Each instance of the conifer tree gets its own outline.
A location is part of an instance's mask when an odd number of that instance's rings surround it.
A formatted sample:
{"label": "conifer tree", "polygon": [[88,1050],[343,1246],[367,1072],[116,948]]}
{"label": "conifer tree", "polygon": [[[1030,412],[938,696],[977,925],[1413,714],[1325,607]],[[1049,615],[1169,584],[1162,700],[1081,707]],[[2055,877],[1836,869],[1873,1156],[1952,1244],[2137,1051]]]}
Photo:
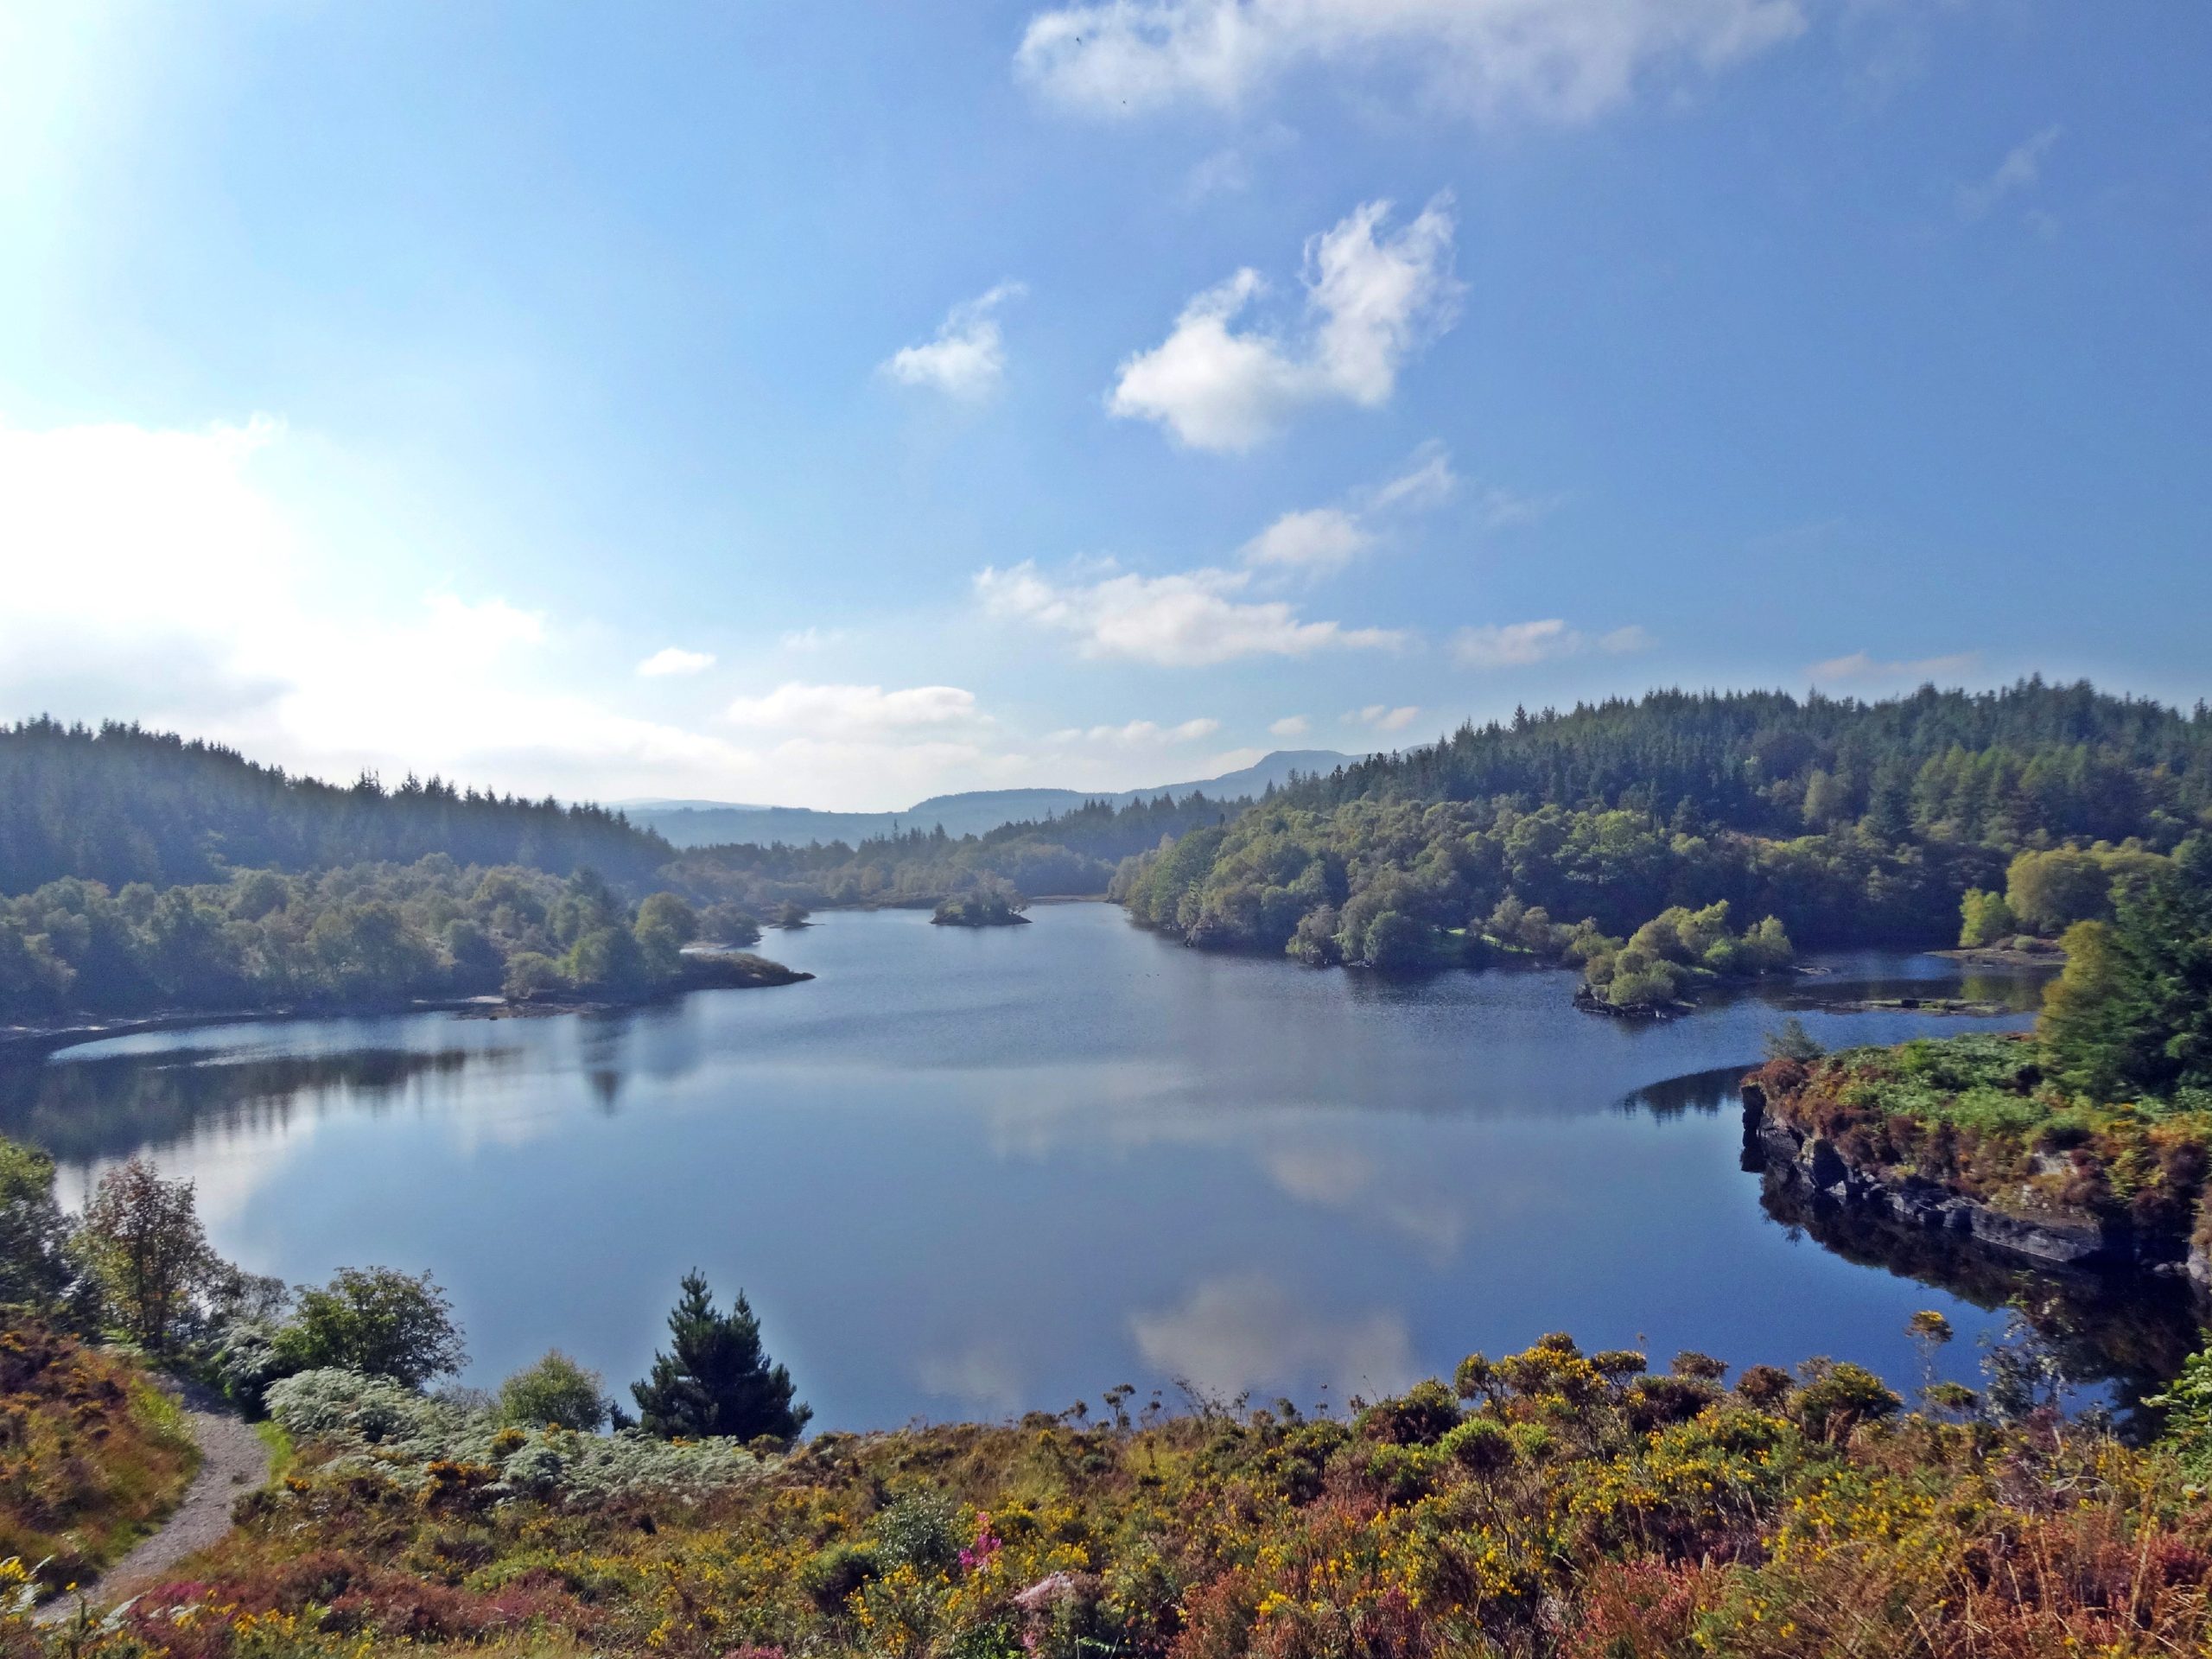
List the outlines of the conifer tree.
{"label": "conifer tree", "polygon": [[758,1319],[741,1291],[727,1315],[716,1310],[704,1277],[696,1268],[683,1279],[681,1298],[669,1317],[672,1351],[657,1354],[648,1377],[631,1386],[644,1429],[663,1439],[726,1437],[748,1440],[765,1435],[786,1443],[795,1440],[812,1414],[810,1407],[794,1401],[795,1385],[785,1367],[770,1361],[762,1346]]}

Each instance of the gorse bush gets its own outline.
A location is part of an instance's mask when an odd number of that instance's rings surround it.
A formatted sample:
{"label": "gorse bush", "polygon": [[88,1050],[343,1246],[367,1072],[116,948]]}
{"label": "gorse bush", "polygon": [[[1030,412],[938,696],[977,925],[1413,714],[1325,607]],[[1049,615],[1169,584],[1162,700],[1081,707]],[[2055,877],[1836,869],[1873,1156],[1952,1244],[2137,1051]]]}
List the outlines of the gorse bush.
{"label": "gorse bush", "polygon": [[132,1659],[156,1648],[217,1659],[410,1649],[663,1655],[1098,1656],[1491,1656],[1502,1659],[1732,1655],[1815,1659],[1845,1654],[1986,1659],[2199,1652],[2212,1632],[2212,1507],[2171,1447],[2130,1448],[2099,1426],[1954,1411],[1948,1421],[1912,1415],[1877,1378],[1846,1363],[1740,1372],[1694,1353],[1654,1375],[1637,1352],[1588,1352],[1557,1334],[1518,1354],[1469,1357],[1451,1388],[1428,1382],[1341,1419],[1215,1410],[1134,1427],[1105,1414],[822,1437],[766,1465],[729,1446],[518,1431],[487,1409],[426,1399],[385,1382],[319,1371],[277,1384],[271,1402],[301,1449],[283,1488],[248,1501],[238,1531],[181,1581],[154,1589],[111,1626],[76,1638],[73,1659]]}

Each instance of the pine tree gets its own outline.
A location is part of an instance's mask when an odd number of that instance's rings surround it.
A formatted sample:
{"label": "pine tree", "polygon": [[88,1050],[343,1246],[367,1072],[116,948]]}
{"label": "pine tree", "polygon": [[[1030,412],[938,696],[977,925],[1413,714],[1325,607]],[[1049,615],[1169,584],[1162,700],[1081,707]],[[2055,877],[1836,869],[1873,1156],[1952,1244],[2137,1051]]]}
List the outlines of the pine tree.
{"label": "pine tree", "polygon": [[631,1385],[643,1428],[663,1439],[726,1437],[748,1440],[765,1435],[786,1443],[796,1440],[812,1414],[810,1407],[794,1401],[795,1386],[785,1365],[772,1363],[763,1350],[758,1321],[741,1290],[727,1316],[716,1311],[705,1278],[695,1269],[682,1280],[682,1296],[669,1317],[672,1352],[657,1354],[648,1378]]}

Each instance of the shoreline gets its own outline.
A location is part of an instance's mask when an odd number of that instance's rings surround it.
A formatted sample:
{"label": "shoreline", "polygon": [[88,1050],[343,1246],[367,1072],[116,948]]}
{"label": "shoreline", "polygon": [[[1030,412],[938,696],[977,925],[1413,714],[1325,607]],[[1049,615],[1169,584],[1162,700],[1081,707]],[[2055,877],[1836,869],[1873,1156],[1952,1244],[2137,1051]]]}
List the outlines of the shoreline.
{"label": "shoreline", "polygon": [[2151,1232],[2084,1212],[2016,1213],[1917,1176],[1889,1177],[1852,1165],[1829,1140],[1776,1110],[1755,1071],[1741,1083],[1745,1166],[1802,1201],[1989,1254],[2018,1269],[2040,1268],[2074,1272],[2114,1283],[2133,1274],[2186,1281],[2202,1299],[2212,1297],[2212,1253],[2190,1238]]}
{"label": "shoreline", "polygon": [[118,1038],[228,1025],[270,1023],[299,1020],[347,1020],[447,1013],[463,1019],[544,1018],[565,1014],[613,1013],[671,1001],[701,990],[772,988],[814,980],[814,974],[773,964],[782,976],[741,980],[697,979],[674,984],[640,997],[542,996],[521,1001],[491,995],[409,1000],[404,1002],[308,1003],[215,1011],[168,1010],[144,1015],[0,1030],[0,1065],[35,1060],[59,1051]]}

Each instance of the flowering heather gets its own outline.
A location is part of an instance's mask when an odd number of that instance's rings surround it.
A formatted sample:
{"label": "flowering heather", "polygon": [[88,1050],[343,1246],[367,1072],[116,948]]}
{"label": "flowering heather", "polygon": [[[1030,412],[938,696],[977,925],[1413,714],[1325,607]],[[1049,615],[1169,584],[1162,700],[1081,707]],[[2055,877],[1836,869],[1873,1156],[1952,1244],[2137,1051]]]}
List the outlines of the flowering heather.
{"label": "flowering heather", "polygon": [[[1876,1377],[1845,1363],[1727,1371],[1700,1355],[1654,1375],[1637,1353],[1587,1353],[1554,1336],[1337,1420],[1211,1411],[1138,1427],[1035,1414],[1009,1426],[958,1425],[861,1436],[830,1433],[728,1480],[568,1491],[512,1478],[517,1452],[444,1438],[458,1417],[360,1431],[381,1406],[365,1395],[301,1451],[280,1486],[245,1501],[234,1534],[102,1630],[73,1636],[72,1659],[261,1659],[410,1649],[457,1654],[867,1655],[1312,1659],[1380,1656],[1942,1656],[2200,1653],[2212,1633],[2212,1500],[2190,1478],[2186,1446],[2129,1446],[2101,1429],[2035,1414],[2011,1421],[1952,1394],[1940,1412],[1916,1415]],[[64,1651],[21,1622],[0,1621],[5,1659]],[[332,1414],[345,1390],[329,1377],[294,1390]],[[306,1402],[279,1406],[306,1428]]]}

